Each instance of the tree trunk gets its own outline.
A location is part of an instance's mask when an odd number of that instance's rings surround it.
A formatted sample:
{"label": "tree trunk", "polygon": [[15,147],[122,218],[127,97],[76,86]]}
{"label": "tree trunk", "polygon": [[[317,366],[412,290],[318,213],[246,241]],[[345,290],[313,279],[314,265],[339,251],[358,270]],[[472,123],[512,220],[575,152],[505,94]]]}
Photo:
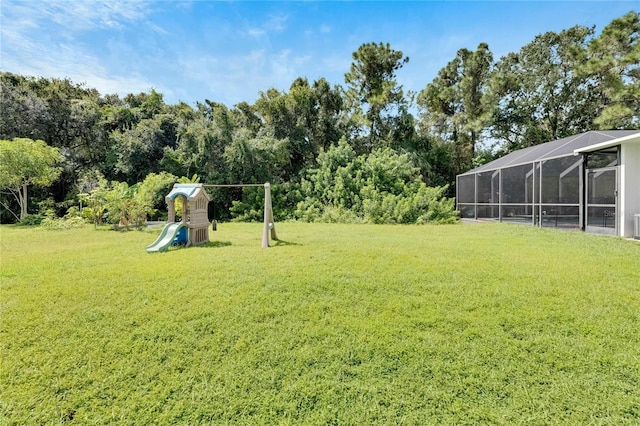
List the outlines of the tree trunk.
{"label": "tree trunk", "polygon": [[19,192],[19,203],[21,208],[20,219],[21,220],[23,220],[27,215],[27,192],[28,184],[23,182],[21,190]]}
{"label": "tree trunk", "polygon": [[470,148],[471,158],[472,162],[475,157],[476,146],[477,140],[477,134],[475,130],[471,130],[471,139]]}

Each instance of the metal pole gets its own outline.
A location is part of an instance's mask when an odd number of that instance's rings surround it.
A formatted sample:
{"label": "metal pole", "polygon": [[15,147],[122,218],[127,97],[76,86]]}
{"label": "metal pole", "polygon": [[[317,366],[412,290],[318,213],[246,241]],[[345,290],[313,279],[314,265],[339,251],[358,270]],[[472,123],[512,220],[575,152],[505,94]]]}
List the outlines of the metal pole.
{"label": "metal pole", "polygon": [[502,205],[504,197],[503,196],[503,183],[502,168],[500,168],[498,178],[499,176],[499,209],[498,216],[499,222],[502,222]]}

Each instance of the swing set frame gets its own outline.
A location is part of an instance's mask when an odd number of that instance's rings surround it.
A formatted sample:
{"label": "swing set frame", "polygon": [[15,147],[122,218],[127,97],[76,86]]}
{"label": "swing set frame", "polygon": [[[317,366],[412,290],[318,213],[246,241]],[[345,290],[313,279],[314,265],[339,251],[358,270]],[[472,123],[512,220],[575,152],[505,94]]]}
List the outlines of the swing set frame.
{"label": "swing set frame", "polygon": [[269,248],[269,237],[272,240],[277,241],[278,239],[276,231],[271,198],[270,183],[267,182],[263,184],[202,184],[203,187],[221,188],[246,187],[264,187],[265,191],[264,214],[263,229],[262,248]]}

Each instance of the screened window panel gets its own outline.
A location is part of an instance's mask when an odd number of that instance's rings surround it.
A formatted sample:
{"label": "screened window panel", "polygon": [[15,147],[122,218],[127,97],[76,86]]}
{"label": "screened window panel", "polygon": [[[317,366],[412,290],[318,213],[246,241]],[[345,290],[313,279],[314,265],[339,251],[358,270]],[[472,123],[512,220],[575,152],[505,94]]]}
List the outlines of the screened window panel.
{"label": "screened window panel", "polygon": [[477,205],[477,217],[484,219],[499,219],[499,204],[492,205],[488,205]]}
{"label": "screened window panel", "polygon": [[618,156],[617,152],[606,152],[602,151],[589,154],[587,158],[587,168],[593,169],[594,168],[600,168],[614,166],[618,165]]}
{"label": "screened window panel", "polygon": [[527,203],[531,203],[533,195],[533,179],[528,177],[532,170],[532,164],[526,164],[524,165],[502,169],[502,190],[503,194],[502,203],[508,204]]}
{"label": "screened window panel", "polygon": [[616,177],[616,170],[604,170],[606,171],[589,172],[588,177],[588,184],[589,192],[587,198],[587,204],[607,204],[614,205],[616,201],[615,199]]}
{"label": "screened window panel", "polygon": [[509,222],[515,222],[532,223],[533,215],[534,210],[532,205],[526,204],[521,205],[516,205],[502,206],[502,221]]}
{"label": "screened window panel", "polygon": [[475,206],[473,205],[458,205],[458,209],[460,213],[460,217],[463,218],[475,218]]}
{"label": "screened window panel", "polygon": [[542,214],[540,222],[541,226],[546,227],[577,228],[581,225],[579,223],[580,217],[580,208],[577,206],[569,206],[547,205],[542,204]]}
{"label": "screened window panel", "polygon": [[458,196],[457,202],[460,204],[469,203],[475,203],[475,174],[458,176],[457,188]]}
{"label": "screened window panel", "polygon": [[580,170],[577,166],[569,172],[569,174],[560,177],[559,188],[560,191],[559,196],[559,203],[578,204],[580,201],[580,179],[579,174]]}
{"label": "screened window panel", "polygon": [[478,203],[499,203],[499,171],[490,171],[477,174],[477,191]]}
{"label": "screened window panel", "polygon": [[615,206],[601,207],[597,207],[587,206],[587,226],[601,227],[608,228],[615,228],[615,224],[616,210]]}
{"label": "screened window panel", "polygon": [[541,179],[542,191],[542,203],[559,204],[578,204],[580,196],[580,176],[579,178],[581,160],[573,156],[570,156],[544,161],[542,165],[542,175]]}
{"label": "screened window panel", "polygon": [[535,195],[534,186],[534,170],[531,166],[525,175],[525,196],[524,201],[527,203],[532,203]]}

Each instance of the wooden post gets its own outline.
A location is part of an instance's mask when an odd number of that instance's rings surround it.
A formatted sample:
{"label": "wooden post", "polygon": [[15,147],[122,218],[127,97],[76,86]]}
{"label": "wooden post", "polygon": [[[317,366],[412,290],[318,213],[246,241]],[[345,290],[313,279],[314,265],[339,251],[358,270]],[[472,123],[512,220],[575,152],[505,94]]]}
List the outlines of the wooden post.
{"label": "wooden post", "polygon": [[272,207],[270,189],[270,185],[268,182],[264,184],[265,193],[264,216],[264,223],[263,234],[262,247],[265,248],[269,247],[269,234],[272,240],[277,240],[277,235],[276,233]]}

